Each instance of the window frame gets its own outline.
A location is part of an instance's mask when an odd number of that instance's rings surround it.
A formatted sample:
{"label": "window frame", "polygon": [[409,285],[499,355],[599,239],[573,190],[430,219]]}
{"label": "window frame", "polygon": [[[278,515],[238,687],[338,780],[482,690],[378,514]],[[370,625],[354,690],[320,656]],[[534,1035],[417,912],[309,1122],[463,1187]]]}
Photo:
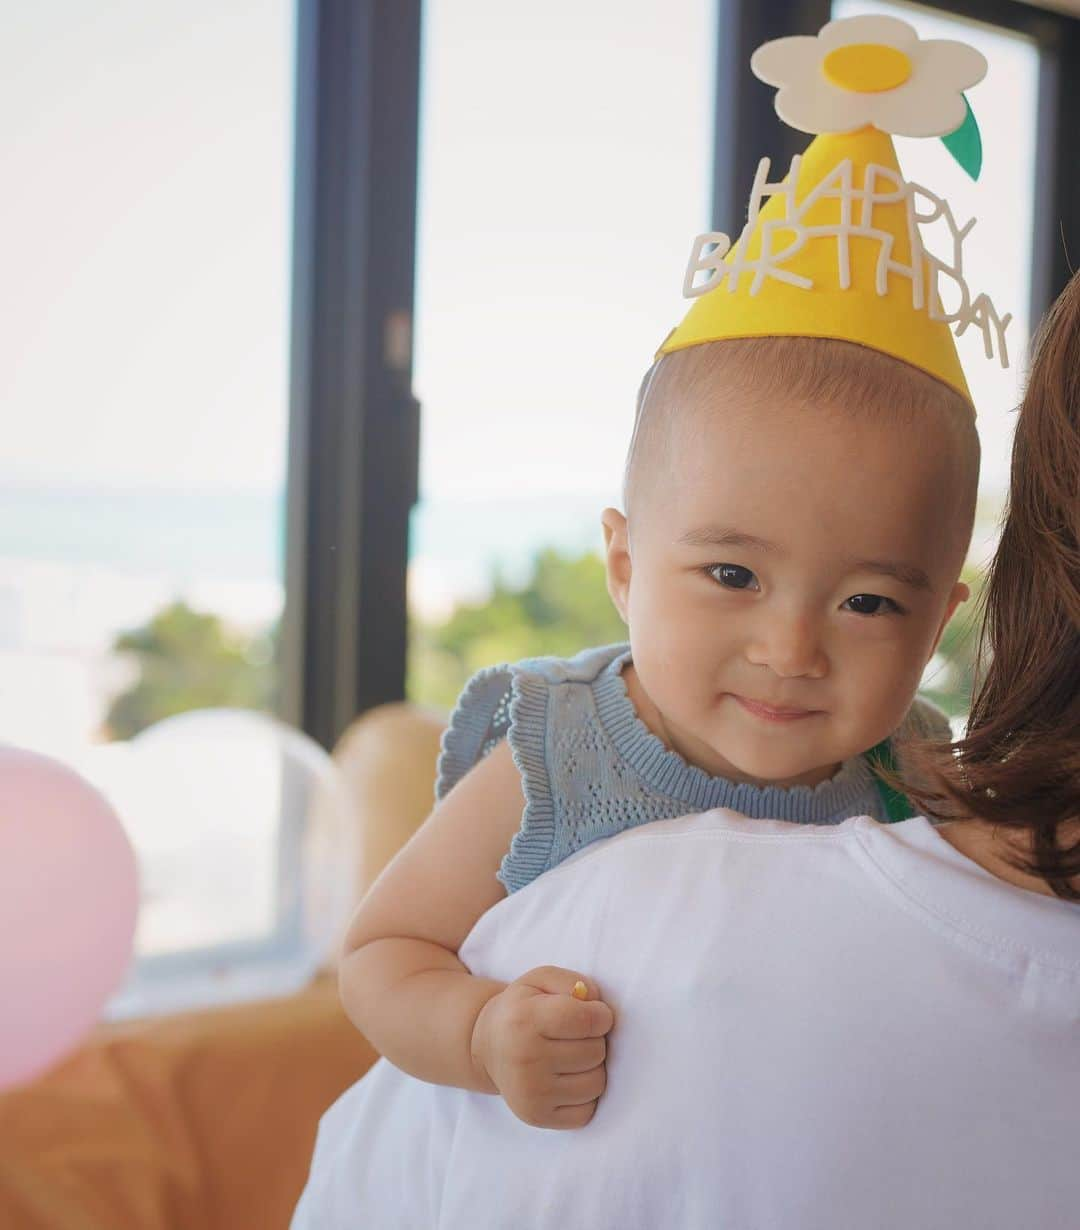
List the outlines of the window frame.
{"label": "window frame", "polygon": [[377,704],[405,696],[407,520],[418,490],[419,406],[411,392],[421,0],[297,0],[294,242],[284,609],[281,654],[281,717],[330,749],[356,715]]}
{"label": "window frame", "polygon": [[[282,716],[329,749],[355,716],[379,703],[404,699],[407,643],[406,585],[409,513],[417,498],[420,410],[411,390],[422,0],[298,0],[293,308],[285,601],[282,640]],[[1080,115],[1080,19],[1012,0],[917,0],[923,7],[1023,33],[1036,42],[1040,56],[1030,319],[1038,320],[1069,279],[1069,252],[1080,258],[1080,166],[1068,148],[1070,118]],[[750,53],[767,39],[816,31],[832,17],[829,0],[717,0],[712,216],[714,229],[729,231],[744,212],[757,159],[765,148],[785,162],[805,144],[803,136],[776,122],[772,90],[750,74]]]}

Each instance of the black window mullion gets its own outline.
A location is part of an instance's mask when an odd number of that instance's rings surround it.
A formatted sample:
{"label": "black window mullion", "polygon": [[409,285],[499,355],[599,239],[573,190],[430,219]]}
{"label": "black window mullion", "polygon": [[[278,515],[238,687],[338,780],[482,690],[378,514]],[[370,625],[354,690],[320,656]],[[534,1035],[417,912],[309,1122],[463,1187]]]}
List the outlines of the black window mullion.
{"label": "black window mullion", "polygon": [[282,646],[283,716],[329,747],[355,714],[376,703],[404,697],[406,628],[405,589],[408,519],[417,483],[417,406],[410,395],[419,59],[419,0],[298,0],[296,190],[286,606]]}
{"label": "black window mullion", "polygon": [[1031,316],[1033,326],[1065,286],[1080,262],[1080,166],[1076,153],[1077,126],[1080,121],[1080,19],[1042,13],[1038,30],[1040,57],[1036,160],[1036,193],[1032,261]]}

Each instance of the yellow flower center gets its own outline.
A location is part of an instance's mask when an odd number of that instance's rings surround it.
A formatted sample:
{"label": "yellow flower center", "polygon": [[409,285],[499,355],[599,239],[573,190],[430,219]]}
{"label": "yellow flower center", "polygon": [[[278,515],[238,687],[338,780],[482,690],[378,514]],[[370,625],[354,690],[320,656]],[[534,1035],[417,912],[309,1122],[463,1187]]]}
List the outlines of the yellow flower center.
{"label": "yellow flower center", "polygon": [[835,86],[851,92],[875,93],[894,89],[908,80],[912,71],[912,62],[906,54],[889,45],[862,43],[839,46],[827,54],[822,63],[822,69],[827,79]]}

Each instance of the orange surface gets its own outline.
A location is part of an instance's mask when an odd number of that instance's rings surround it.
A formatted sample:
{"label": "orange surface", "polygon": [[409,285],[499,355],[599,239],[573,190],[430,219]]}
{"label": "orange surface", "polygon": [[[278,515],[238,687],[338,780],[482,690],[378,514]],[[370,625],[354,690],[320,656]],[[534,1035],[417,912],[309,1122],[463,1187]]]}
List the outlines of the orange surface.
{"label": "orange surface", "polygon": [[296,996],[209,1011],[101,1027],[76,1054],[30,1086],[0,1095],[0,1227],[10,1230],[271,1230],[286,1227],[307,1175],[319,1116],[374,1061],[375,1053],[342,1014],[332,978],[324,978]]}

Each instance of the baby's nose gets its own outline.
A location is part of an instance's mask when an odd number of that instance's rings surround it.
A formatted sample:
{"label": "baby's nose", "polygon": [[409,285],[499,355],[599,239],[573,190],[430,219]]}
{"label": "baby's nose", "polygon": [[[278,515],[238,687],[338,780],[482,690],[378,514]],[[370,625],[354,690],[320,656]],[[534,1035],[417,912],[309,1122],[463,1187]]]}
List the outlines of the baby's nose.
{"label": "baby's nose", "polygon": [[751,664],[766,666],[781,678],[805,677],[820,678],[827,674],[828,664],[823,645],[819,621],[808,613],[778,612],[770,616],[763,616],[745,652]]}

